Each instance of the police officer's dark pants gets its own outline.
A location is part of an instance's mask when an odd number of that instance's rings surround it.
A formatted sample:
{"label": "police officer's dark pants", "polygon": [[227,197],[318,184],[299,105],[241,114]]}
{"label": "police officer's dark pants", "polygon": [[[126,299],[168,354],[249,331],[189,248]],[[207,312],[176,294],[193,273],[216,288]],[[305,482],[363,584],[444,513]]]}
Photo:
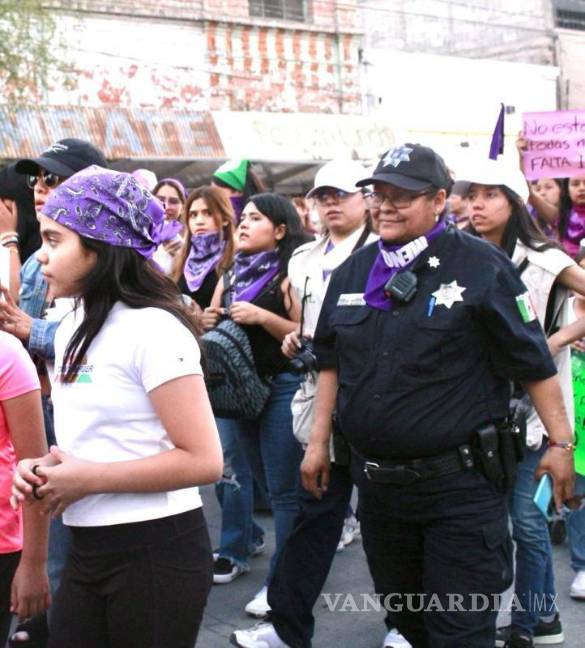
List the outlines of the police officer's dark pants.
{"label": "police officer's dark pants", "polygon": [[296,521],[294,529],[288,537],[278,560],[273,577],[268,589],[268,602],[271,607],[270,619],[282,640],[293,648],[304,648],[310,646],[314,630],[313,607],[323,587],[330,569],[342,531],[345,515],[350,499],[353,485],[349,467],[340,467],[332,463],[328,490],[320,501],[301,488],[300,501],[301,509]]}
{"label": "police officer's dark pants", "polygon": [[387,623],[397,627],[415,648],[492,648],[495,644],[495,624],[499,600],[496,593],[501,593],[511,584],[513,574],[511,541],[509,536],[506,499],[475,471],[461,472],[404,486],[374,483],[367,479],[357,464],[353,472],[359,487],[359,513],[364,547],[377,593],[383,597],[384,606],[388,611]]}

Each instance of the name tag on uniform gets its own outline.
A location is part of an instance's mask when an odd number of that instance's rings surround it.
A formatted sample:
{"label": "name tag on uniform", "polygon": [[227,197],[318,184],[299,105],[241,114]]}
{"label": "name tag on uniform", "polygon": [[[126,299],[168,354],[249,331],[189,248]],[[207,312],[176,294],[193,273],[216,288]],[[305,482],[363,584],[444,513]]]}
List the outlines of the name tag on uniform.
{"label": "name tag on uniform", "polygon": [[362,293],[351,293],[347,294],[341,294],[338,299],[337,306],[361,306],[365,305],[364,294]]}

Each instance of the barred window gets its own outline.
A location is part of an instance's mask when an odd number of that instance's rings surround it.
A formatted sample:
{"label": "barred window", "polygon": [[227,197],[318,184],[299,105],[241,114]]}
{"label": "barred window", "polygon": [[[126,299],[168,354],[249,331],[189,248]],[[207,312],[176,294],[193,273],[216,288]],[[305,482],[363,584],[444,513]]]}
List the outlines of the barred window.
{"label": "barred window", "polygon": [[297,21],[305,21],[307,14],[306,0],[250,0],[249,5],[249,12],[250,16],[254,16],[268,18],[283,19]]}
{"label": "barred window", "polygon": [[555,26],[562,28],[585,31],[585,0],[553,0]]}
{"label": "barred window", "polygon": [[555,13],[555,20],[556,26],[562,28],[580,30],[585,31],[585,13],[557,9]]}

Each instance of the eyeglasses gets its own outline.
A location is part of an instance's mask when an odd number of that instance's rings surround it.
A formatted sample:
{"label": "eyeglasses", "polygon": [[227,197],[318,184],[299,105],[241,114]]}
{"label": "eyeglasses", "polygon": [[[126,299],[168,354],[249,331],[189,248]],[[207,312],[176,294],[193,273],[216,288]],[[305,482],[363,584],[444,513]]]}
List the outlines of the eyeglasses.
{"label": "eyeglasses", "polygon": [[162,201],[163,205],[167,205],[166,204],[173,206],[177,206],[181,204],[181,202],[179,198],[173,197],[169,197],[157,196],[157,197],[161,203]]}
{"label": "eyeglasses", "polygon": [[322,187],[313,192],[312,196],[315,200],[319,202],[323,202],[329,197],[339,200],[344,200],[351,196],[357,192],[348,192],[337,188],[331,187]]}
{"label": "eyeglasses", "polygon": [[368,199],[377,206],[381,206],[385,202],[387,202],[396,209],[404,209],[410,207],[414,201],[421,197],[431,195],[434,193],[428,191],[420,193],[414,193],[407,191],[398,191],[391,194],[389,193],[378,191],[373,191],[368,194]]}
{"label": "eyeglasses", "polygon": [[55,188],[65,179],[51,172],[42,170],[39,174],[32,174],[27,176],[27,184],[29,188],[33,189],[37,183],[40,177],[47,188]]}

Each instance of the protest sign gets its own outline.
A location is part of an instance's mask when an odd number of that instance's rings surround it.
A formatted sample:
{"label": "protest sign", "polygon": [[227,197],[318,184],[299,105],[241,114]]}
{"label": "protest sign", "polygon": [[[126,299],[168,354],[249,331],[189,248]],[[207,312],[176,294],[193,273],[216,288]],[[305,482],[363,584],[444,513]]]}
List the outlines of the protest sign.
{"label": "protest sign", "polygon": [[575,415],[575,438],[576,442],[575,463],[576,471],[580,474],[585,475],[585,354],[572,349],[571,354]]}
{"label": "protest sign", "polygon": [[585,110],[576,110],[572,111],[523,113],[523,131],[529,147],[523,154],[523,170],[527,180],[535,180],[542,177],[557,178],[571,177],[577,175],[585,174]]}

